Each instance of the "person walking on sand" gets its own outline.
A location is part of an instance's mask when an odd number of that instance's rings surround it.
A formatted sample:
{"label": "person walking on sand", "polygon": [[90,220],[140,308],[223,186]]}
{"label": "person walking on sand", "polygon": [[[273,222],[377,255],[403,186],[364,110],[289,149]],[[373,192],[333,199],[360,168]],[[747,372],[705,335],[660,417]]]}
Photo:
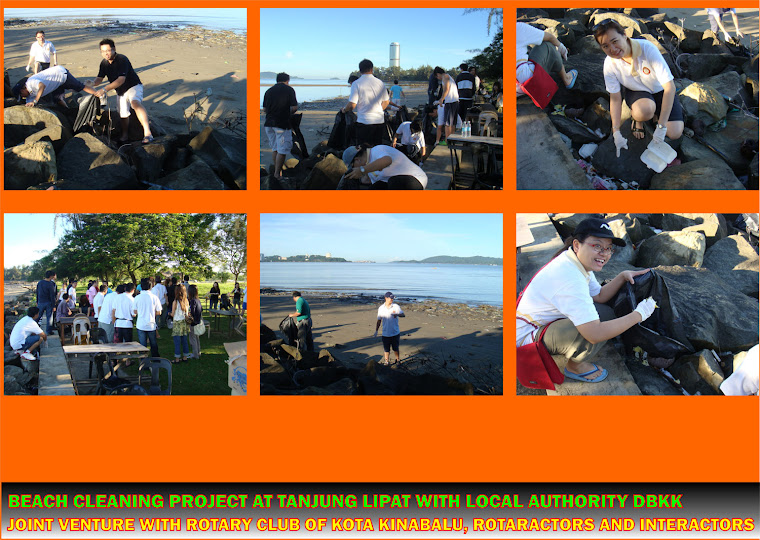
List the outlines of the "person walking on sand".
{"label": "person walking on sand", "polygon": [[372,147],[382,143],[385,121],[384,112],[390,101],[384,83],[373,75],[373,64],[369,59],[364,59],[359,64],[360,77],[352,83],[348,101],[341,111],[345,113],[355,109],[357,117],[356,130],[357,144],[367,144]]}
{"label": "person walking on sand", "polygon": [[30,71],[30,67],[34,68],[32,73],[36,74],[40,71],[45,70],[51,67],[51,59],[53,66],[57,66],[57,52],[53,44],[45,39],[45,32],[39,29],[36,34],[36,40],[31,47],[29,60],[26,67],[26,72]]}
{"label": "person walking on sand", "polygon": [[309,303],[302,297],[300,291],[293,291],[292,296],[296,304],[296,311],[289,314],[289,317],[295,317],[298,331],[298,346],[299,350],[313,351],[314,347],[312,331],[312,322]]}
{"label": "person walking on sand", "polygon": [[96,93],[96,97],[104,97],[108,91],[115,90],[118,96],[119,110],[121,121],[121,133],[119,143],[128,143],[128,134],[130,111],[134,110],[145,134],[141,144],[147,144],[154,139],[150,128],[148,114],[142,103],[143,99],[143,85],[127,57],[121,54],[117,54],[113,40],[107,38],[100,41],[100,49],[103,59],[100,64],[98,75],[93,82],[93,86],[97,86],[103,82],[104,78],[108,78],[109,84]]}
{"label": "person walking on sand", "polygon": [[264,127],[272,153],[272,158],[274,166],[274,177],[281,177],[281,171],[287,156],[293,146],[290,122],[291,115],[297,111],[298,105],[295,91],[289,84],[290,76],[283,72],[276,75],[276,84],[267,90],[264,95],[262,108],[265,114],[265,120]]}
{"label": "person walking on sand", "polygon": [[376,329],[373,337],[377,337],[380,326],[382,323],[382,340],[384,352],[384,359],[383,364],[388,365],[391,347],[395,353],[395,363],[400,363],[400,353],[399,349],[400,335],[398,317],[406,317],[399,305],[393,302],[395,297],[391,291],[385,293],[385,303],[378,308],[377,317]]}

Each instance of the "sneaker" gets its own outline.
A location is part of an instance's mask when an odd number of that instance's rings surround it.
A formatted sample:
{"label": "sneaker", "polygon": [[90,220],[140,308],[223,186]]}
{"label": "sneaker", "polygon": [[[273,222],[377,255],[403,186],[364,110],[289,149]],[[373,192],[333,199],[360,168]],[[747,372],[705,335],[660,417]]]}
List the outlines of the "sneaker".
{"label": "sneaker", "polygon": [[447,146],[447,144],[446,140],[443,140],[438,143],[439,146]]}
{"label": "sneaker", "polygon": [[26,351],[20,356],[23,358],[30,361],[34,361],[37,360],[36,356],[28,351]]}

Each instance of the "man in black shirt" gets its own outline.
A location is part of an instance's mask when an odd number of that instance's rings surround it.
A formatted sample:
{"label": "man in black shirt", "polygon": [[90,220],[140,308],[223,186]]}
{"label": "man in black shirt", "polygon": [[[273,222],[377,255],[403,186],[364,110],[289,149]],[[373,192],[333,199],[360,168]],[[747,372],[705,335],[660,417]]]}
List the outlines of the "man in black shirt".
{"label": "man in black shirt", "polygon": [[54,318],[54,312],[56,308],[56,288],[55,280],[57,276],[55,271],[49,269],[45,274],[45,278],[38,282],[36,291],[37,297],[37,306],[40,310],[40,320],[46,322],[45,332],[49,334],[54,330],[53,322]]}
{"label": "man in black shirt", "polygon": [[147,144],[153,140],[146,109],[142,106],[143,94],[143,86],[127,57],[116,53],[114,42],[110,39],[103,39],[100,43],[101,54],[104,58],[101,62],[98,75],[92,85],[97,86],[107,77],[109,81],[108,85],[98,91],[97,96],[102,98],[110,90],[116,90],[118,97],[121,122],[121,134],[119,142],[128,143],[128,133],[130,109],[133,109],[144,130],[143,144]]}
{"label": "man in black shirt", "polygon": [[475,76],[469,72],[468,65],[463,63],[459,66],[461,71],[456,80],[459,96],[459,115],[463,123],[465,121],[468,109],[472,108],[475,88]]}
{"label": "man in black shirt", "polygon": [[276,78],[277,84],[267,90],[264,95],[263,109],[266,115],[265,122],[265,130],[272,152],[272,157],[275,168],[274,173],[275,177],[280,177],[282,168],[288,153],[292,147],[292,133],[290,125],[290,116],[295,113],[298,107],[295,91],[289,84],[290,76],[286,73],[279,73]]}

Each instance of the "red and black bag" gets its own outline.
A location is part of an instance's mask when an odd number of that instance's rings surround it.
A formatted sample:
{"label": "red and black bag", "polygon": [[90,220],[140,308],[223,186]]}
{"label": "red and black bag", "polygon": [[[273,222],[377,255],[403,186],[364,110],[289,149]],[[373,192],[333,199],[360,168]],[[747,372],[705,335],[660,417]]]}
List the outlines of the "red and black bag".
{"label": "red and black bag", "polygon": [[530,97],[536,106],[543,109],[547,106],[558,89],[558,86],[549,74],[538,64],[530,61],[518,64],[517,68],[526,63],[534,64],[534,70],[533,74],[529,79],[522,83],[517,80],[517,84],[521,91]]}

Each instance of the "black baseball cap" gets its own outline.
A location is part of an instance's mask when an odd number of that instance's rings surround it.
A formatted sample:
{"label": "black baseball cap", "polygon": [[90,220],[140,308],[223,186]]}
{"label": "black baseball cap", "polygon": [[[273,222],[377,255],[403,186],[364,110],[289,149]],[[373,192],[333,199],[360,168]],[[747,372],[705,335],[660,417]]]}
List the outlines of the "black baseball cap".
{"label": "black baseball cap", "polygon": [[21,89],[23,89],[29,77],[24,77],[16,83],[12,89],[12,93],[18,102],[22,101],[22,97],[20,94]]}
{"label": "black baseball cap", "polygon": [[384,296],[387,298],[391,298],[391,299],[395,298],[394,294],[393,293],[389,291],[390,292],[386,292]]}
{"label": "black baseball cap", "polygon": [[600,238],[610,238],[615,246],[625,247],[626,243],[623,239],[616,237],[613,233],[609,225],[603,220],[599,218],[587,218],[580,222],[576,227],[574,232],[574,236],[594,236]]}

